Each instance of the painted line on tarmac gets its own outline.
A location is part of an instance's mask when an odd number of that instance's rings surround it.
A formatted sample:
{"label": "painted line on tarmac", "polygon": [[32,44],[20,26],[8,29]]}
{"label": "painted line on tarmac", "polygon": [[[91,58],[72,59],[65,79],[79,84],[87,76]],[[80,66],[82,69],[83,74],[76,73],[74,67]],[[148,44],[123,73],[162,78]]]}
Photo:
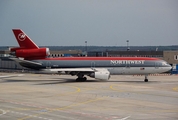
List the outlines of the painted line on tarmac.
{"label": "painted line on tarmac", "polygon": [[[67,86],[77,89],[77,90],[73,92],[69,92],[60,94],[57,94],[57,96],[64,96],[77,93],[81,92],[81,89],[79,87],[66,85],[65,86]],[[63,86],[64,86],[64,85],[63,85]]]}
{"label": "painted line on tarmac", "polygon": [[[24,120],[29,118],[33,118],[34,116],[36,117],[40,115],[49,113],[55,111],[59,111],[71,114],[76,114],[76,112],[72,112],[64,111],[62,110],[66,110],[72,107],[77,106],[84,104],[91,103],[89,102],[94,102],[99,100],[101,99],[99,98],[98,99],[94,99],[87,101],[76,104],[70,105],[71,106],[66,106],[62,108],[57,108],[57,110],[55,110],[51,108],[43,107],[35,105],[33,105],[26,103],[28,104],[24,103],[21,103],[13,101],[6,100],[0,99],[0,101],[4,102],[8,102],[8,103],[20,105],[32,107],[36,107],[38,108],[40,109],[29,108],[30,109],[26,108],[17,108],[18,111],[18,109],[21,110],[40,110],[41,107],[42,108],[43,108],[42,112],[34,115],[30,115],[26,114],[27,116],[22,119],[22,118],[17,119],[20,120]],[[97,115],[94,115],[82,112],[78,112],[78,114],[80,114],[82,116],[95,118],[99,118],[98,117]],[[103,117],[101,116],[103,119],[104,120],[104,119],[107,120],[107,117]],[[19,113],[21,112],[17,112],[15,113]],[[102,99],[104,99],[104,98],[100,98]],[[48,120],[50,120],[49,118]]]}
{"label": "painted line on tarmac", "polygon": [[78,106],[89,103],[101,100],[104,98],[96,98],[98,99],[94,99],[79,103],[74,104],[67,106],[59,108],[53,109],[47,109],[48,111],[44,113],[40,113],[32,115],[29,115],[25,117],[17,119],[19,120],[23,120],[31,118],[34,116],[36,116],[42,115],[55,111],[59,111],[68,109],[73,107]]}
{"label": "painted line on tarmac", "polygon": [[[53,119],[49,119],[44,117],[39,117],[37,116],[24,113],[12,111],[9,111],[9,112],[14,114],[23,115],[27,116],[27,115],[31,117],[36,118],[47,120],[51,120]],[[19,118],[18,120],[20,120]]]}
{"label": "painted line on tarmac", "polygon": [[[81,90],[82,89],[76,86],[64,85],[62,86],[67,86],[72,87],[78,90],[74,91],[75,92],[68,92],[60,94],[56,94],[56,96],[65,96],[78,93],[81,92]],[[81,88],[85,90],[82,90],[83,93],[84,92],[90,90],[97,90],[99,88]]]}
{"label": "painted line on tarmac", "polygon": [[[44,108],[42,109],[42,108],[14,108],[13,110],[18,110],[18,111],[31,111],[31,110],[37,111],[38,110],[39,111],[39,110],[43,110]],[[12,110],[12,109],[11,110]]]}
{"label": "painted line on tarmac", "polygon": [[[114,84],[112,85],[110,85],[110,89],[114,91],[122,92],[126,92],[139,94],[143,94],[156,96],[169,97],[178,98],[177,96],[173,96],[161,94],[147,93],[146,92],[134,91],[122,90],[122,91],[118,89],[116,89],[112,86],[119,86]],[[178,91],[178,87],[174,87],[176,88],[173,88],[173,90]]]}
{"label": "painted line on tarmac", "polygon": [[128,116],[120,119],[115,119],[118,120],[125,120],[131,117],[132,116]]}
{"label": "painted line on tarmac", "polygon": [[112,85],[110,85],[110,89],[114,90],[115,91],[124,92],[118,89],[114,88],[114,86],[119,86],[114,84]]}
{"label": "painted line on tarmac", "polygon": [[1,116],[7,113],[7,112],[1,109],[0,110],[1,111],[3,112],[1,114],[0,112],[0,116]]}
{"label": "painted line on tarmac", "polygon": [[87,101],[74,104],[67,106],[59,108],[53,109],[50,110],[54,111],[59,110],[63,110],[73,107],[78,106],[89,103],[97,101],[104,99],[105,98],[97,98],[95,99],[89,100]]}
{"label": "painted line on tarmac", "polygon": [[163,109],[159,110],[161,109],[157,109],[155,110],[151,110],[152,112],[159,113],[157,112],[165,113],[169,113],[167,112],[172,113],[178,113],[178,109]]}
{"label": "painted line on tarmac", "polygon": [[[73,113],[75,114],[75,112],[72,112],[63,111],[61,110],[65,110],[75,106],[80,106],[78,105],[86,104],[92,102],[94,102],[100,100],[100,98],[97,98],[99,99],[95,99],[79,103],[68,106],[66,106],[62,108],[56,108],[59,110],[55,110],[51,108],[43,107],[45,106],[41,107],[43,106],[34,105],[27,103],[18,103],[20,102],[11,101],[0,99],[0,101],[12,103],[13,104],[17,104],[27,106],[41,108],[45,109],[42,111],[44,111],[43,113],[39,113],[34,115],[30,115],[26,114],[27,116],[22,119],[23,118],[17,119],[20,120],[24,120],[30,118],[35,117],[37,118],[39,116],[40,119],[41,118],[43,117],[40,117],[39,115],[46,114],[54,111],[58,111],[70,113],[72,114]],[[106,120],[109,118],[105,117],[94,115],[81,112],[80,111],[80,115],[87,117],[91,117],[96,118],[100,117]],[[72,92],[70,92],[62,95],[67,95],[74,94],[82,91],[81,90],[79,87],[71,86],[72,87],[77,89],[76,91]],[[30,109],[31,108],[27,109],[29,108],[21,108],[18,110],[35,110],[34,108]],[[92,89],[86,89],[88,90],[83,90],[85,91],[90,90]],[[91,88],[94,90],[96,89]],[[101,98],[101,99],[105,99],[103,98]],[[49,120],[51,120],[51,119],[47,119]],[[16,112],[19,113],[21,112]],[[48,118],[44,118],[45,119],[46,119]],[[36,110],[38,110],[37,108]]]}
{"label": "painted line on tarmac", "polygon": [[[0,99],[0,101],[13,104],[25,106],[33,107],[41,109],[42,108],[43,109],[48,107],[43,106],[40,106],[27,103],[23,103],[19,102],[6,100]],[[32,109],[33,109],[33,108],[32,107]]]}
{"label": "painted line on tarmac", "polygon": [[174,87],[173,89],[174,91],[178,91],[178,87]]}

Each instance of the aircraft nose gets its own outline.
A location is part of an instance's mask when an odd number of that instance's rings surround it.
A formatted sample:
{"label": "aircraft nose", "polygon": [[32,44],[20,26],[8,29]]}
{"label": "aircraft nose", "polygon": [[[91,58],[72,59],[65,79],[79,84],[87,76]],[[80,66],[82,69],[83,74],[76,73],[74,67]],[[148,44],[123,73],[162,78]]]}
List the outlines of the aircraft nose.
{"label": "aircraft nose", "polygon": [[169,65],[166,67],[168,72],[169,71],[173,68],[171,67],[173,66]]}
{"label": "aircraft nose", "polygon": [[170,66],[169,64],[169,70],[173,69],[172,68],[171,64]]}

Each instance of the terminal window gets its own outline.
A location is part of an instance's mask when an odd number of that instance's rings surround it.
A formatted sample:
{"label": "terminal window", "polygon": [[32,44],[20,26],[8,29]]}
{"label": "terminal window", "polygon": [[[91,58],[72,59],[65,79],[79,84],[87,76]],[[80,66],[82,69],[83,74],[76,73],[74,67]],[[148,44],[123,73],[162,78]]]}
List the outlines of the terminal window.
{"label": "terminal window", "polygon": [[178,60],[178,55],[174,55],[174,59],[177,60]]}

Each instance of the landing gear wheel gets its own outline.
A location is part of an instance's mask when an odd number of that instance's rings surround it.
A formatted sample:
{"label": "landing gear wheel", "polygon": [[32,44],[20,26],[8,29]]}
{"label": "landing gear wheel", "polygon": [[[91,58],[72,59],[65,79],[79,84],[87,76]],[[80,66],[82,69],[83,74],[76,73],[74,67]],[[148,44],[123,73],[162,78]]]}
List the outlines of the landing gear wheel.
{"label": "landing gear wheel", "polygon": [[147,82],[148,82],[148,75],[145,75],[145,77],[144,81]]}
{"label": "landing gear wheel", "polygon": [[88,79],[85,77],[84,76],[83,81],[86,81]]}
{"label": "landing gear wheel", "polygon": [[86,77],[80,78],[78,77],[76,80],[76,82],[84,82],[88,79]]}
{"label": "landing gear wheel", "polygon": [[77,77],[76,82],[80,82],[80,79],[78,78]]}
{"label": "landing gear wheel", "polygon": [[148,82],[148,79],[143,80],[146,82]]}

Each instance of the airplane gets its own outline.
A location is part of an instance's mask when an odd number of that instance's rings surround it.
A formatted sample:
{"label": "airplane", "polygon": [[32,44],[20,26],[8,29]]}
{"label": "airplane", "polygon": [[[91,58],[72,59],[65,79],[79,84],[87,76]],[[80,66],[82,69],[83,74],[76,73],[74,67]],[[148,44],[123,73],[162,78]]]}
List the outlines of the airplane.
{"label": "airplane", "polygon": [[171,66],[165,61],[157,58],[141,57],[60,57],[56,58],[48,57],[50,54],[49,48],[40,48],[20,29],[12,29],[12,30],[19,45],[19,47],[12,48],[10,49],[11,53],[11,55],[15,55],[10,59],[14,60],[20,64],[21,66],[36,70],[42,71],[46,73],[51,72],[58,73],[62,73],[78,76],[76,80],[77,81],[85,81],[88,79],[84,76],[88,76],[96,79],[105,80],[109,80],[111,74],[112,75],[144,75],[145,77],[144,81],[148,83],[148,75],[151,74],[167,72],[167,71],[171,70]]}

